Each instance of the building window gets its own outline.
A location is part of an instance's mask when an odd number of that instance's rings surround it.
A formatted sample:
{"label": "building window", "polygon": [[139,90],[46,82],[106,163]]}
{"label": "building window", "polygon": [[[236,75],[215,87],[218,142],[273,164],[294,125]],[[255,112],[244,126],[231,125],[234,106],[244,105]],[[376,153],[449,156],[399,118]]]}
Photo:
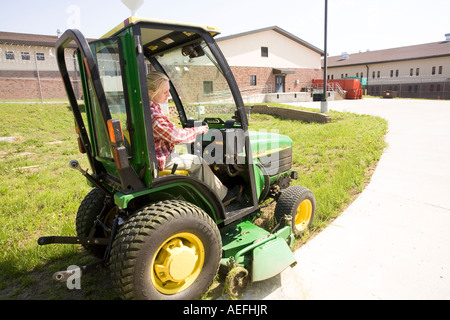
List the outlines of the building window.
{"label": "building window", "polygon": [[203,84],[203,90],[204,94],[209,94],[213,93],[213,82],[211,81],[204,81]]}
{"label": "building window", "polygon": [[261,47],[261,57],[268,57],[268,47]]}
{"label": "building window", "polygon": [[443,66],[439,66],[438,73],[438,74],[442,74],[443,68]]}
{"label": "building window", "polygon": [[356,76],[358,79],[359,77],[359,73],[357,71]]}
{"label": "building window", "polygon": [[380,71],[377,71],[377,78],[380,78]]}
{"label": "building window", "polygon": [[436,67],[434,65],[432,68],[432,75],[435,75],[436,71]]}
{"label": "building window", "polygon": [[430,86],[430,92],[433,92],[434,90],[434,86],[432,83]]}
{"label": "building window", "polygon": [[21,56],[22,60],[30,60],[30,53],[28,52],[21,52]]}
{"label": "building window", "polygon": [[5,54],[7,60],[13,60],[15,59],[14,52],[12,51],[6,51]]}
{"label": "building window", "polygon": [[373,71],[372,76],[373,80],[375,77],[375,73],[376,75],[375,71]]}
{"label": "building window", "polygon": [[36,59],[39,61],[43,61],[45,60],[45,56],[44,53],[36,53]]}
{"label": "building window", "polygon": [[413,68],[411,68],[410,71],[410,76],[413,76]]}
{"label": "building window", "polygon": [[399,70],[397,68],[396,73],[396,77],[399,77]]}
{"label": "building window", "polygon": [[420,68],[416,68],[416,76],[419,76],[419,72]]}
{"label": "building window", "polygon": [[252,86],[256,86],[257,84],[257,82],[256,75],[250,75],[250,85]]}
{"label": "building window", "polygon": [[390,70],[390,77],[392,78],[394,74],[394,70]]}

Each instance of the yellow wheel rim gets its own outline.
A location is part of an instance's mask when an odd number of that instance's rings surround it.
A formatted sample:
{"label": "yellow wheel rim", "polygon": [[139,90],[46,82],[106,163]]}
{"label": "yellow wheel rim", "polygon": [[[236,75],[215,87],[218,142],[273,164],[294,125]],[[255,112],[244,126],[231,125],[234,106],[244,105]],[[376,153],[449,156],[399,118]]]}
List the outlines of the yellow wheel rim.
{"label": "yellow wheel rim", "polygon": [[203,267],[205,259],[205,251],[202,241],[196,235],[189,233],[179,233],[167,239],[158,249],[153,259],[151,266],[151,280],[155,288],[160,292],[164,294],[175,294],[184,290],[194,283],[201,271]]}
{"label": "yellow wheel rim", "polygon": [[300,204],[297,209],[297,211],[295,217],[295,227],[298,232],[301,232],[307,229],[309,223],[312,215],[312,202],[308,199],[304,199]]}

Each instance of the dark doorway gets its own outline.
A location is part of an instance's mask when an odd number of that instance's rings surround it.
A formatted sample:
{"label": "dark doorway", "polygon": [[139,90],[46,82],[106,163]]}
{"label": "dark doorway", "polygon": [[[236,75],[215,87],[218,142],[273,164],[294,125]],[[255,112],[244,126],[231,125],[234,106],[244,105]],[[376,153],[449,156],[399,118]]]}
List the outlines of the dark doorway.
{"label": "dark doorway", "polygon": [[285,77],[283,76],[276,76],[275,79],[275,92],[278,93],[284,93],[285,91]]}

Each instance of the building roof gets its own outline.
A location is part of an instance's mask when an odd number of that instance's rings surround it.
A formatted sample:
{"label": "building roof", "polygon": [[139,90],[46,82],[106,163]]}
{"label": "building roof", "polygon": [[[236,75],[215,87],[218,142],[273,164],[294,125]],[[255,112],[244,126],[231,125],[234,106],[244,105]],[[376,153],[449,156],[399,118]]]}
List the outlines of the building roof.
{"label": "building roof", "polygon": [[267,31],[271,30],[277,32],[286,37],[312,50],[322,55],[324,54],[324,51],[305,41],[296,36],[281,28],[277,26],[270,26],[272,27],[268,27],[250,31],[245,32],[223,37],[217,38],[216,39],[217,42],[236,38],[261,32]]}
{"label": "building roof", "polygon": [[[4,43],[21,45],[25,45],[44,46],[54,47],[58,38],[58,36],[32,34],[24,33],[20,33],[6,32],[0,31],[0,43]],[[87,39],[89,41],[93,39]]]}
{"label": "building roof", "polygon": [[348,66],[392,62],[406,60],[413,60],[439,57],[450,56],[450,41],[443,41],[441,42],[437,42],[415,45],[401,47],[381,50],[361,52],[359,53],[348,54],[348,59],[344,59],[344,55],[328,57],[327,60],[327,68]]}

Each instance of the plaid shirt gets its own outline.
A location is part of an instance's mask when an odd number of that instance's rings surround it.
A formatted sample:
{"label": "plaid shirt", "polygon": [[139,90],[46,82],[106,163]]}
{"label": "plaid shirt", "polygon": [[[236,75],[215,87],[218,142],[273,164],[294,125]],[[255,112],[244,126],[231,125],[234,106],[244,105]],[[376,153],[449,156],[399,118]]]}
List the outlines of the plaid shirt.
{"label": "plaid shirt", "polygon": [[150,107],[155,146],[156,155],[160,170],[164,169],[167,158],[174,148],[176,144],[183,143],[190,143],[194,142],[197,135],[205,132],[204,127],[185,128],[181,129],[172,123],[167,116],[163,114],[159,105],[153,102]]}

